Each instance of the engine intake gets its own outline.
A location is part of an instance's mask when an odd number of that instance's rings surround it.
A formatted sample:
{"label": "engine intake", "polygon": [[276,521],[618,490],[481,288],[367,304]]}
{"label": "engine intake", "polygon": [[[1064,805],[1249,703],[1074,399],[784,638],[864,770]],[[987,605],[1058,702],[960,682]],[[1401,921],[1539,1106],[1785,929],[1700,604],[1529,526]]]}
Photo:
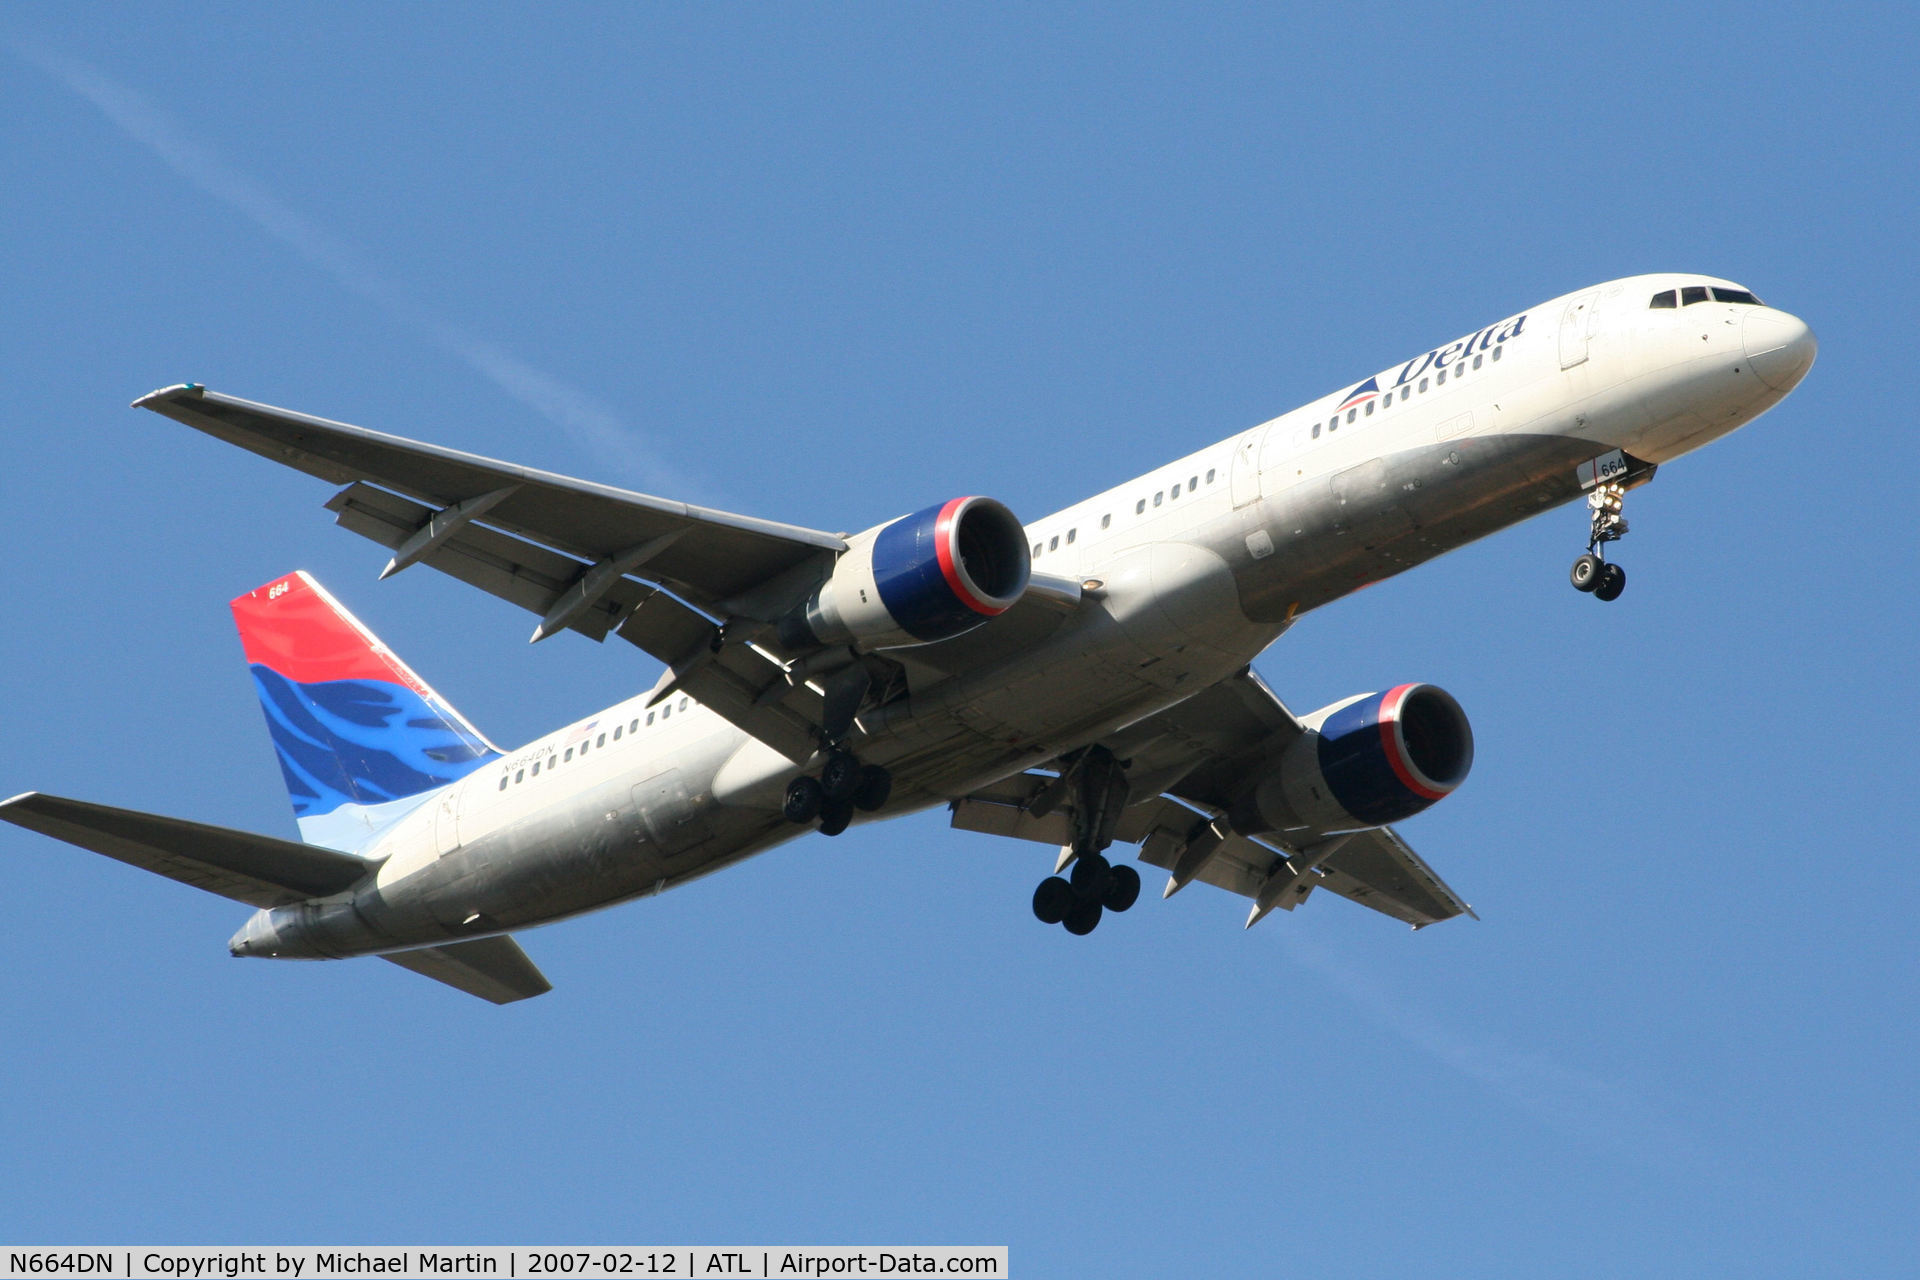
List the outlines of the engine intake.
{"label": "engine intake", "polygon": [[791,650],[846,643],[863,650],[912,646],[946,639],[969,631],[1010,608],[1026,592],[1030,574],[1030,555],[1023,526],[1006,506],[988,497],[968,496],[937,504],[854,536],[829,577],[801,608],[780,622],[780,641]]}
{"label": "engine intake", "polygon": [[1409,818],[1450,793],[1468,776],[1474,755],[1471,726],[1456,700],[1435,685],[1413,683],[1344,700],[1305,718],[1309,730],[1287,747],[1275,769],[1244,796],[1229,819],[1241,833],[1281,832],[1309,841],[1324,835],[1381,826]]}

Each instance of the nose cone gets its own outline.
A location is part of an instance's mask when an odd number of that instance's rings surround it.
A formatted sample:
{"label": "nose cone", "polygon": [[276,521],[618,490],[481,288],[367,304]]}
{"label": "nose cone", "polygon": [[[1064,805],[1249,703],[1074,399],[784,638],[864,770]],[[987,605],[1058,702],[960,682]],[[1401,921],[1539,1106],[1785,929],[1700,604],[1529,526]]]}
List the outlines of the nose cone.
{"label": "nose cone", "polygon": [[1779,392],[1789,391],[1802,379],[1814,361],[1818,345],[1809,327],[1795,316],[1768,307],[1751,311],[1745,319],[1742,332],[1745,351],[1752,371],[1770,387]]}

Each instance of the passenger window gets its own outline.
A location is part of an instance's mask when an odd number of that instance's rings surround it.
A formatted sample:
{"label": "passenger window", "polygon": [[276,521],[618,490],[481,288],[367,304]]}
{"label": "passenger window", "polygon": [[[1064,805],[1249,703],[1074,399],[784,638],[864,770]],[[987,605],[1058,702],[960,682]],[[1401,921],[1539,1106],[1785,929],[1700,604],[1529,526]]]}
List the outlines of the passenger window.
{"label": "passenger window", "polygon": [[661,721],[670,718],[673,707],[670,703],[662,707],[659,713]]}
{"label": "passenger window", "polygon": [[[638,717],[635,717],[628,726],[628,733],[637,733],[640,727],[640,721]],[[651,718],[650,716],[647,723],[651,724]]]}
{"label": "passenger window", "polygon": [[1190,493],[1196,491],[1198,486],[1199,481],[1197,476],[1190,478],[1187,485],[1187,489]]}
{"label": "passenger window", "polygon": [[1349,424],[1353,423],[1358,415],[1358,409],[1349,409],[1346,414],[1346,420]]}
{"label": "passenger window", "polygon": [[1422,378],[1419,384],[1419,391],[1423,393],[1429,389],[1429,380],[1426,378]]}
{"label": "passenger window", "polygon": [[535,777],[539,775],[541,768],[541,761],[535,761],[531,767],[531,775]]}
{"label": "passenger window", "polygon": [[1375,409],[1375,401],[1368,401],[1365,406],[1365,410],[1364,411],[1367,416],[1371,416]]}
{"label": "passenger window", "polygon": [[616,742],[619,741],[622,736],[623,730],[623,726],[616,726],[613,732],[613,738]]}
{"label": "passenger window", "polygon": [[1060,540],[1058,535],[1054,535],[1050,540],[1048,544],[1048,550],[1057,550]]}
{"label": "passenger window", "polygon": [[650,727],[653,725],[658,714],[657,712],[649,712],[646,717],[646,724]]}
{"label": "passenger window", "polygon": [[1206,483],[1211,484],[1215,482],[1216,473],[1215,469],[1209,469],[1205,477]]}
{"label": "passenger window", "polygon": [[1478,369],[1481,367],[1483,360],[1483,356],[1476,354],[1473,360],[1473,368]]}
{"label": "passenger window", "polygon": [[1706,286],[1688,286],[1681,289],[1681,306],[1687,306],[1709,301],[1709,292]]}
{"label": "passenger window", "polygon": [[507,775],[503,774],[500,780],[498,789],[504,791],[509,783],[509,779]]}
{"label": "passenger window", "polygon": [[1503,347],[1496,346],[1491,353],[1491,357],[1493,361],[1498,362],[1502,357]]}
{"label": "passenger window", "polygon": [[[603,733],[596,738],[595,746],[602,748],[606,745],[607,735]],[[617,727],[615,733],[617,738],[618,732]]]}
{"label": "passenger window", "polygon": [[572,748],[568,748],[565,753],[563,759],[564,761],[569,762],[573,759],[574,751]]}
{"label": "passenger window", "polygon": [[1070,528],[1066,536],[1066,540],[1068,544],[1072,544],[1076,541],[1077,533],[1077,529]]}
{"label": "passenger window", "polygon": [[1042,553],[1044,544],[1036,542],[1032,548],[1032,556],[1038,558]]}
{"label": "passenger window", "polygon": [[525,769],[523,768],[515,772],[514,781],[516,784],[524,780],[525,774]]}
{"label": "passenger window", "polygon": [[689,697],[682,696],[679,700],[678,707],[683,713],[687,710],[689,702]]}
{"label": "passenger window", "polygon": [[1182,486],[1176,481],[1171,487],[1169,494],[1169,499],[1177,499],[1180,495],[1182,491]]}
{"label": "passenger window", "polygon": [[1447,369],[1441,369],[1435,376],[1436,386],[1445,384],[1448,374]]}
{"label": "passenger window", "polygon": [[1162,505],[1163,497],[1163,493],[1157,491],[1153,496],[1152,502],[1155,507]]}
{"label": "passenger window", "polygon": [[1101,522],[1101,528],[1106,529],[1110,527],[1111,519],[1111,514],[1103,514]]}
{"label": "passenger window", "polygon": [[1319,438],[1321,433],[1322,428],[1320,424],[1316,422],[1312,428],[1311,433],[1311,437],[1315,439]]}
{"label": "passenger window", "polygon": [[1143,514],[1146,508],[1146,500],[1143,498],[1136,503],[1136,514]]}
{"label": "passenger window", "polygon": [[1716,300],[1725,303],[1731,303],[1749,305],[1763,305],[1757,297],[1751,293],[1743,290],[1731,289],[1717,286],[1712,289],[1713,296]]}
{"label": "passenger window", "polygon": [[1649,305],[1651,309],[1671,309],[1676,307],[1676,294],[1673,289],[1653,295]]}

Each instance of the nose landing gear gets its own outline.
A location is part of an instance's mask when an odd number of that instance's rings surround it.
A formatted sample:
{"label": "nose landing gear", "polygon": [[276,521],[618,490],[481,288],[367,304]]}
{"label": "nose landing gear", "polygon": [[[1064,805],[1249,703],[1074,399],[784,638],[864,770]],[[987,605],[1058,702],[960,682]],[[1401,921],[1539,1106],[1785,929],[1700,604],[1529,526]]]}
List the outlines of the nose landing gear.
{"label": "nose landing gear", "polygon": [[1623,593],[1626,583],[1626,573],[1620,565],[1605,561],[1603,551],[1606,544],[1617,541],[1628,532],[1628,523],[1622,515],[1626,485],[1614,482],[1601,484],[1592,489],[1587,499],[1590,510],[1590,535],[1587,552],[1575,560],[1569,575],[1571,583],[1577,590],[1592,594],[1602,601],[1613,601]]}

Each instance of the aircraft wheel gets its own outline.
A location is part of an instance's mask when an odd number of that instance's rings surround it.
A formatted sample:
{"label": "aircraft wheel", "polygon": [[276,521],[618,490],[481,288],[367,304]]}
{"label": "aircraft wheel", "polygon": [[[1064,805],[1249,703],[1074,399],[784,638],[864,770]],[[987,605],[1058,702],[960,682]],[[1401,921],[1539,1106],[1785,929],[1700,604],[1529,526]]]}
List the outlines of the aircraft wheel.
{"label": "aircraft wheel", "polygon": [[824,794],[830,801],[850,801],[860,786],[862,770],[857,760],[850,752],[835,750],[828,755],[821,772],[821,786]]}
{"label": "aircraft wheel", "polygon": [[1141,877],[1131,865],[1122,864],[1111,868],[1108,885],[1103,901],[1104,908],[1114,912],[1125,912],[1137,901],[1141,888]]}
{"label": "aircraft wheel", "polygon": [[1078,901],[1067,914],[1062,922],[1068,933],[1078,936],[1083,936],[1092,932],[1101,919],[1102,907],[1098,901]]}
{"label": "aircraft wheel", "polygon": [[1626,583],[1626,575],[1624,570],[1619,564],[1607,563],[1601,571],[1598,583],[1594,589],[1595,597],[1603,601],[1611,601],[1616,599],[1623,593]]}
{"label": "aircraft wheel", "polygon": [[1606,565],[1598,556],[1589,553],[1576,558],[1570,571],[1570,580],[1575,589],[1584,592],[1593,592],[1597,589],[1601,576]]}
{"label": "aircraft wheel", "polygon": [[890,772],[883,767],[868,765],[859,769],[859,781],[852,797],[853,804],[861,811],[874,812],[884,807],[890,795],[892,780]]}
{"label": "aircraft wheel", "polygon": [[1111,867],[1105,858],[1097,853],[1087,853],[1080,856],[1074,863],[1070,873],[1070,880],[1074,893],[1083,900],[1097,905],[1105,898],[1111,879]]}
{"label": "aircraft wheel", "polygon": [[797,824],[807,824],[819,816],[824,798],[820,783],[809,775],[794,778],[787,786],[783,804],[783,814],[788,820]]}
{"label": "aircraft wheel", "polygon": [[830,836],[836,836],[846,830],[853,815],[853,807],[850,802],[843,800],[837,801],[829,799],[823,802],[820,815],[819,828],[821,833]]}
{"label": "aircraft wheel", "polygon": [[1032,906],[1035,917],[1044,924],[1058,924],[1065,920],[1076,904],[1076,898],[1068,881],[1058,876],[1053,876],[1042,881],[1034,892]]}

